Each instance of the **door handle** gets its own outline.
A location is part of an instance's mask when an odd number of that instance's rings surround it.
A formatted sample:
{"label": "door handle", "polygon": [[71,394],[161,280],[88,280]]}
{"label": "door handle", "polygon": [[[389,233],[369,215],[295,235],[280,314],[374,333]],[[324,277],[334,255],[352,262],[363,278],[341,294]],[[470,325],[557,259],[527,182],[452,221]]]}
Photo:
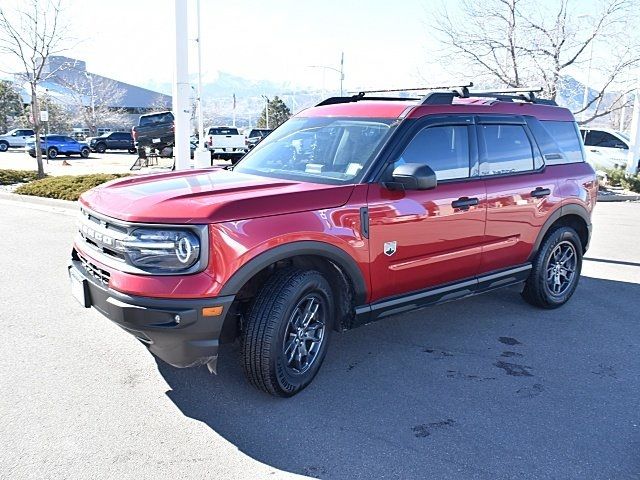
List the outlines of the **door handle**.
{"label": "door handle", "polygon": [[479,198],[460,197],[460,198],[452,202],[451,205],[454,208],[464,210],[469,210],[470,206],[474,206],[479,204]]}
{"label": "door handle", "polygon": [[531,192],[531,196],[539,198],[547,196],[551,194],[551,193],[550,189],[546,188],[538,187],[533,191]]}

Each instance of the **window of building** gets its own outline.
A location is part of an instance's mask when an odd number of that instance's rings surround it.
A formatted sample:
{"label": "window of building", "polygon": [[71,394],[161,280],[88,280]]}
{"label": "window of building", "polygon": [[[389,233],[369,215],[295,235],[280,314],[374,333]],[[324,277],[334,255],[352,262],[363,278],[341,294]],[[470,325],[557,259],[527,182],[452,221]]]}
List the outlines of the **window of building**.
{"label": "window of building", "polygon": [[534,170],[534,158],[532,145],[522,125],[481,125],[481,142],[484,148],[485,157],[480,166],[480,175],[500,175]]}

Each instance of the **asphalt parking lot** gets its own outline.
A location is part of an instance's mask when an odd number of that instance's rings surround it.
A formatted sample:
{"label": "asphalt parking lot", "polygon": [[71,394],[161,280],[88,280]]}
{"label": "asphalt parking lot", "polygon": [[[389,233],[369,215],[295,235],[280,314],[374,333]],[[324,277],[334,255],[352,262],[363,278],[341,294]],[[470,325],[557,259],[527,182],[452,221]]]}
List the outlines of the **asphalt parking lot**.
{"label": "asphalt parking lot", "polygon": [[311,387],[289,400],[274,399],[251,388],[243,378],[235,345],[223,350],[217,377],[209,374],[205,368],[178,370],[156,361],[137,341],[93,311],[80,309],[68,291],[66,268],[75,220],[63,210],[0,201],[0,322],[0,444],[0,477],[9,479],[74,478],[279,478],[293,474],[325,478],[542,479],[637,479],[640,473],[640,203],[598,204],[594,220],[594,233],[578,290],[568,305],[553,311],[538,310],[522,302],[516,289],[500,291],[399,316],[334,337],[325,363]]}
{"label": "asphalt parking lot", "polygon": [[[77,175],[99,173],[148,173],[155,170],[165,170],[171,168],[173,160],[169,158],[159,159],[158,164],[136,171],[129,170],[137,158],[137,155],[122,151],[109,151],[102,154],[92,153],[88,159],[82,159],[77,155],[69,157],[60,156],[52,160],[43,159],[45,173],[49,175]],[[37,164],[36,159],[29,156],[23,149],[12,149],[8,151],[0,153],[0,169],[12,169],[37,170]],[[229,161],[219,160],[214,160],[215,165],[228,165]],[[70,165],[63,165],[64,159]]]}

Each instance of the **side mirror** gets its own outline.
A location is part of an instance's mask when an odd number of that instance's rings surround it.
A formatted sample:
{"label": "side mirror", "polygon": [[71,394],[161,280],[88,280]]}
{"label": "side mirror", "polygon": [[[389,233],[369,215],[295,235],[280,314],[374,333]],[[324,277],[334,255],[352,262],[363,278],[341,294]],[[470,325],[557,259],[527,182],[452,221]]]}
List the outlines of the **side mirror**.
{"label": "side mirror", "polygon": [[12,133],[12,136],[17,136],[17,132],[13,132],[15,133]]}
{"label": "side mirror", "polygon": [[392,188],[396,185],[402,186],[403,190],[426,190],[435,188],[437,185],[436,173],[427,165],[415,163],[408,163],[399,166],[394,169],[392,175],[392,184],[387,186]]}

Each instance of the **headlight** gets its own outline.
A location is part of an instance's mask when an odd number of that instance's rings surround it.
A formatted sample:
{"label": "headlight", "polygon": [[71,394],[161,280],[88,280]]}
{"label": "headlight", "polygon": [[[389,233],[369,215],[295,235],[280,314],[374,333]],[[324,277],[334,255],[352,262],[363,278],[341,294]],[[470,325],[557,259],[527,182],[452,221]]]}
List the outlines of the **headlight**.
{"label": "headlight", "polygon": [[115,247],[124,253],[133,265],[143,269],[170,272],[176,272],[189,269],[197,262],[200,256],[200,240],[194,232],[187,230],[161,230],[142,228],[133,231],[124,239],[116,241]]}

